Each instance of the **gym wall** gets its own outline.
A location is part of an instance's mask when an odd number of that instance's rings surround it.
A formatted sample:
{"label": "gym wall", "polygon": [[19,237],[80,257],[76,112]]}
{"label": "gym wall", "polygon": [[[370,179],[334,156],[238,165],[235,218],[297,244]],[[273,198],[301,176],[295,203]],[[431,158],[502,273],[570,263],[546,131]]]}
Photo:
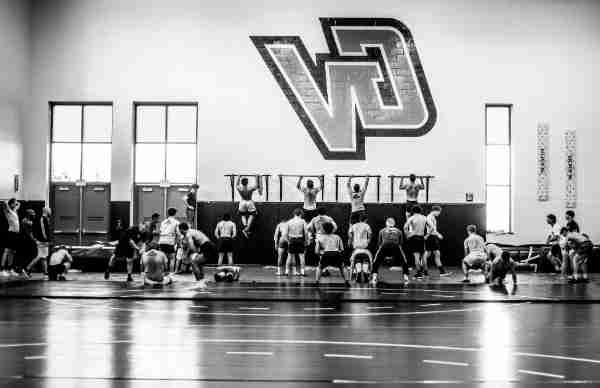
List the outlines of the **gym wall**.
{"label": "gym wall", "polygon": [[[595,171],[599,158],[594,151],[594,131],[600,118],[597,108],[600,78],[595,68],[600,59],[600,3],[593,1],[441,1],[355,1],[303,1],[270,0],[253,3],[225,0],[207,7],[202,1],[39,0],[33,5],[31,23],[32,45],[32,92],[26,115],[24,175],[26,199],[43,199],[47,197],[48,101],[73,100],[113,101],[115,112],[112,160],[112,201],[132,201],[132,101],[199,101],[199,198],[204,201],[227,201],[230,195],[223,174],[234,172],[292,173],[307,172],[328,174],[326,201],[333,201],[332,175],[338,173],[414,173],[435,175],[430,201],[441,203],[464,203],[466,191],[474,193],[475,204],[485,202],[484,111],[485,103],[512,103],[514,230],[524,241],[540,241],[545,236],[544,215],[548,212],[564,213],[564,190],[563,131],[570,128],[578,131],[578,212],[582,226],[597,241],[600,237],[600,206],[594,194],[600,191]],[[365,161],[324,160],[248,36],[253,35],[299,35],[311,54],[328,52],[318,17],[390,17],[404,22],[412,32],[437,110],[437,121],[430,133],[418,138],[367,138]],[[542,203],[536,201],[536,126],[539,121],[551,124],[551,201]],[[389,198],[389,185],[384,179],[381,198]],[[286,201],[300,201],[299,195],[291,194]],[[273,185],[273,198],[278,189]]]}
{"label": "gym wall", "polygon": [[[28,2],[16,0],[1,0],[0,5],[0,126],[0,148],[2,152],[0,166],[0,199],[7,199],[13,197],[21,198],[21,193],[14,190],[14,174],[21,175],[23,163],[22,158],[22,141],[21,134],[24,129],[24,104],[29,95],[29,7]],[[42,158],[38,162],[46,163]]]}

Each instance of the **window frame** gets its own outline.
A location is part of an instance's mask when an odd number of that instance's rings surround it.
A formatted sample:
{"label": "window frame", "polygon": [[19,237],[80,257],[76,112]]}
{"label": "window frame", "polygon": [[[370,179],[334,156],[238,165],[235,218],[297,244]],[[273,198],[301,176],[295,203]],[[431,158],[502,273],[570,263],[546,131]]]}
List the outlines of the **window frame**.
{"label": "window frame", "polygon": [[[151,185],[162,184],[165,182],[172,186],[196,184],[198,179],[198,131],[199,103],[196,101],[133,101],[133,178],[134,186],[139,185]],[[168,155],[167,144],[193,144],[195,151],[194,176],[194,182],[167,182],[167,165]],[[156,144],[163,145],[164,159],[164,169],[161,182],[149,182],[137,181],[136,171],[137,163],[137,144]],[[194,107],[196,115],[195,120],[195,131],[194,133],[195,141],[191,142],[172,142],[168,141],[168,131],[169,107],[173,106]],[[143,106],[154,107],[164,107],[165,112],[164,123],[165,126],[164,141],[160,142],[152,141],[138,141],[138,108]]]}
{"label": "window frame", "polygon": [[[85,181],[83,178],[83,144],[97,144],[112,145],[112,141],[114,133],[114,103],[111,101],[49,101],[49,118],[50,122],[49,145],[48,176],[49,184],[60,183],[62,182],[53,180],[53,168],[52,163],[53,144],[80,144],[80,155],[79,178],[73,182]],[[85,106],[111,106],[111,137],[109,142],[88,142],[84,141],[85,123]],[[54,141],[54,108],[58,106],[80,106],[80,132],[79,141]],[[108,182],[85,182],[88,183],[110,183],[112,176],[112,169]]]}
{"label": "window frame", "polygon": [[[484,106],[484,125],[485,131],[484,135],[485,157],[485,194],[486,210],[488,205],[488,187],[507,187],[508,189],[509,200],[508,217],[508,229],[502,233],[513,234],[513,183],[512,160],[513,156],[512,137],[512,116],[513,104],[509,103],[486,103]],[[488,184],[487,168],[488,162],[487,152],[488,150],[488,146],[507,146],[509,151],[508,165],[508,170],[509,176],[507,185],[499,184]],[[488,108],[506,108],[508,111],[508,144],[488,143]],[[494,231],[489,229],[486,216],[486,233],[498,233],[501,231]]]}

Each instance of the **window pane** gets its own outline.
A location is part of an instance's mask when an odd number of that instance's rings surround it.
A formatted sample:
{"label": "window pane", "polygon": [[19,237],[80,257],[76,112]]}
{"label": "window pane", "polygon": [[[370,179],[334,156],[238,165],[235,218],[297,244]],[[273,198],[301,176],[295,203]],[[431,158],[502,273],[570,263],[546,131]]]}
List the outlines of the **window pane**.
{"label": "window pane", "polygon": [[81,143],[73,144],[56,143],[52,145],[52,159],[51,163],[52,177],[52,181],[58,182],[75,181],[80,179],[81,153]]}
{"label": "window pane", "polygon": [[58,105],[53,107],[52,140],[56,142],[81,142],[81,105],[70,105],[66,106]]}
{"label": "window pane", "polygon": [[196,123],[197,119],[196,114],[196,106],[170,106],[168,109],[168,122],[167,126],[168,130],[168,142],[185,142],[196,143]]}
{"label": "window pane", "polygon": [[167,180],[171,183],[192,183],[196,182],[196,144],[167,144]]}
{"label": "window pane", "polygon": [[486,127],[487,131],[487,144],[501,144],[505,145],[509,144],[509,107],[486,107],[487,117]]}
{"label": "window pane", "polygon": [[487,216],[487,227],[488,231],[499,232],[510,232],[509,224],[510,204],[510,192],[509,187],[505,187],[487,186],[487,200],[486,204]]}
{"label": "window pane", "polygon": [[510,146],[486,146],[486,176],[487,184],[498,185],[510,185]]}
{"label": "window pane", "polygon": [[137,136],[137,142],[165,142],[165,106],[137,106],[137,126],[136,130]]}
{"label": "window pane", "polygon": [[160,183],[164,178],[164,170],[165,166],[164,153],[164,144],[136,144],[135,181],[145,183]]}
{"label": "window pane", "polygon": [[84,142],[111,142],[112,128],[113,127],[112,106],[108,105],[104,106],[96,105],[98,106],[84,106]]}
{"label": "window pane", "polygon": [[110,182],[111,174],[111,144],[83,144],[83,180],[90,182]]}

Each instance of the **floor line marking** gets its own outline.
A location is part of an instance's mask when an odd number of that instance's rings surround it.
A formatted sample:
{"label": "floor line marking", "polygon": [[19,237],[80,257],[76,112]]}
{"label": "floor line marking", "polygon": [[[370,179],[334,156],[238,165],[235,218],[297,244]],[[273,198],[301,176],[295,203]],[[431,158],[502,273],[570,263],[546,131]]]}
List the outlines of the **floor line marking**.
{"label": "floor line marking", "polygon": [[392,309],[395,307],[391,306],[371,306],[369,307],[366,308],[370,310],[383,309]]}
{"label": "floor line marking", "polygon": [[533,375],[540,376],[556,378],[560,379],[564,379],[566,377],[563,375],[553,374],[549,373],[541,372],[536,371],[519,369],[518,372],[520,373]]}
{"label": "floor line marking", "polygon": [[438,294],[432,294],[430,295],[434,297],[449,298],[455,298],[455,296],[446,295]]}
{"label": "floor line marking", "polygon": [[333,307],[315,307],[313,308],[307,307],[302,310],[307,311],[332,311],[336,309]]}
{"label": "floor line marking", "polygon": [[362,355],[344,354],[324,354],[323,357],[330,358],[341,358],[360,359],[369,359],[369,360],[373,359],[373,355]]}
{"label": "floor line marking", "polygon": [[423,360],[424,363],[433,364],[447,365],[456,366],[469,366],[469,364],[464,362],[441,361],[439,360]]}
{"label": "floor line marking", "polygon": [[432,304],[427,304],[419,305],[419,307],[426,307],[439,306],[442,304],[440,303],[430,303]]}
{"label": "floor line marking", "polygon": [[41,343],[26,343],[6,344],[0,344],[0,348],[14,348],[25,347],[29,347],[46,346],[47,344],[48,343],[44,343],[40,342]]}
{"label": "floor line marking", "polygon": [[559,355],[554,355],[534,353],[515,352],[514,355],[517,356],[529,357],[546,358],[562,360],[575,361],[580,362],[593,363],[600,364],[600,360],[585,358],[571,357]]}
{"label": "floor line marking", "polygon": [[27,356],[23,358],[26,360],[34,360],[47,359],[47,356],[41,355],[39,356]]}
{"label": "floor line marking", "polygon": [[267,311],[271,309],[268,307],[240,307],[237,309],[242,310],[250,310],[252,311],[254,310]]}
{"label": "floor line marking", "polygon": [[237,351],[229,351],[225,353],[228,355],[246,355],[265,356],[271,356],[274,354],[271,352],[255,352]]}

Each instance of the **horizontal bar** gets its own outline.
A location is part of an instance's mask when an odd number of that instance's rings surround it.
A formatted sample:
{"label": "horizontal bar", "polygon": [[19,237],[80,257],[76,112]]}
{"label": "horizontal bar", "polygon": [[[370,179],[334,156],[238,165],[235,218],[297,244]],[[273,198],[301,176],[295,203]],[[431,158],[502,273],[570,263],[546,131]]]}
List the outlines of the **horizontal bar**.
{"label": "horizontal bar", "polygon": [[241,176],[254,177],[258,175],[262,177],[268,177],[273,176],[270,174],[226,174],[223,176],[228,177],[234,177]]}
{"label": "horizontal bar", "polygon": [[360,177],[364,178],[369,177],[379,178],[382,176],[380,175],[344,175],[340,175],[336,174],[335,176],[339,178],[343,178],[345,177],[347,178]]}
{"label": "horizontal bar", "polygon": [[[388,175],[388,177],[393,178],[408,178],[411,176],[409,175]],[[435,178],[435,176],[427,175],[414,175],[418,178]]]}
{"label": "horizontal bar", "polygon": [[298,175],[292,174],[278,174],[278,176],[283,177],[302,177],[317,178],[321,178],[325,176],[324,174],[296,174]]}

